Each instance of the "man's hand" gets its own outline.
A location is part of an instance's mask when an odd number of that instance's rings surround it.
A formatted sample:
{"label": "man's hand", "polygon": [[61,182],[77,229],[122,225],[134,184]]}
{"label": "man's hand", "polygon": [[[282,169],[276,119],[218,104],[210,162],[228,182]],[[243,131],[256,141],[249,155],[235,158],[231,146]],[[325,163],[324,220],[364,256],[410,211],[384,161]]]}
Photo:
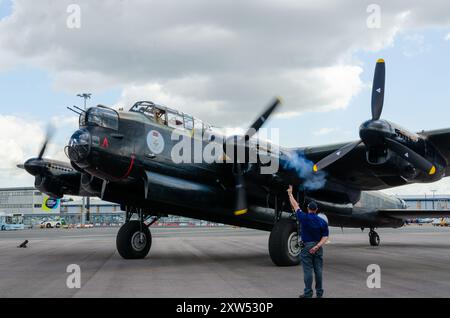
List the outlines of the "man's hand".
{"label": "man's hand", "polygon": [[290,203],[293,210],[296,211],[299,209],[299,206],[297,202],[293,196],[292,193],[293,190],[292,185],[289,185],[289,187],[287,191]]}
{"label": "man's hand", "polygon": [[312,247],[309,251],[310,254],[315,254],[320,248],[320,247],[316,245],[317,246]]}
{"label": "man's hand", "polygon": [[289,185],[289,187],[287,191],[288,195],[291,196],[292,196],[292,193],[293,189],[292,185]]}

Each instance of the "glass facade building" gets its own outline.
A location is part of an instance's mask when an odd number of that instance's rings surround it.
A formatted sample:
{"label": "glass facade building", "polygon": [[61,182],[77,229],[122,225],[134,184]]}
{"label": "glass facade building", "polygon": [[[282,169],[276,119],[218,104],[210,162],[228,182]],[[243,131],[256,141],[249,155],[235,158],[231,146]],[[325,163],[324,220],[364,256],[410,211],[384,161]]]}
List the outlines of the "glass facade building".
{"label": "glass facade building", "polygon": [[[23,214],[25,225],[37,225],[43,221],[64,219],[67,224],[80,224],[86,222],[82,222],[82,216],[86,216],[86,209],[83,208],[82,200],[78,197],[70,198],[65,198],[61,200],[54,200],[32,187],[23,187],[19,188],[0,188],[0,211],[13,214]],[[90,218],[89,223],[99,226],[118,226],[124,222],[125,213],[121,211],[119,205],[108,202],[95,198],[91,198],[90,207]],[[406,202],[408,208],[415,209],[444,209],[446,210],[450,208],[450,195],[442,195],[424,194],[422,195],[411,195],[397,196]],[[209,226],[213,224],[209,222],[174,216],[170,216],[162,219],[157,223],[160,225],[193,226]]]}

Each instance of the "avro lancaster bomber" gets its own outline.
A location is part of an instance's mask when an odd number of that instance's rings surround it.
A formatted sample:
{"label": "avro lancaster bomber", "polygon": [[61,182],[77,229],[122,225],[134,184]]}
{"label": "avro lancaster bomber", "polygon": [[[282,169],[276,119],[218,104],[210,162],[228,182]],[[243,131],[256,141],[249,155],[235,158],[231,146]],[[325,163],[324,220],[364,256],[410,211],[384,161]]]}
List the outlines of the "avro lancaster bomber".
{"label": "avro lancaster bomber", "polygon": [[[299,261],[298,226],[290,208],[286,190],[292,184],[303,208],[312,200],[317,201],[320,211],[326,214],[330,226],[369,229],[369,243],[375,246],[380,244],[380,238],[374,229],[385,227],[401,227],[406,219],[424,216],[433,217],[450,215],[449,211],[428,211],[407,209],[404,200],[377,191],[408,184],[436,182],[450,173],[450,129],[446,129],[413,133],[381,117],[384,102],[385,62],[381,59],[376,63],[371,102],[372,118],[359,127],[360,140],[347,144],[296,148],[266,147],[255,135],[281,103],[277,98],[257,119],[243,136],[222,137],[215,133],[213,127],[187,114],[147,101],[138,102],[127,111],[119,111],[101,105],[80,112],[79,129],[74,133],[65,149],[70,164],[43,158],[48,139],[44,144],[37,158],[30,159],[21,166],[35,177],[35,187],[53,197],[60,198],[66,195],[97,197],[120,205],[126,216],[126,222],[119,230],[116,241],[118,252],[126,259],[145,258],[151,248],[152,238],[149,228],[161,217],[171,214],[271,232],[269,239],[269,254],[275,264],[281,266],[297,265]],[[179,146],[180,139],[173,138],[174,132],[204,152],[208,146],[221,150],[214,155],[227,159],[222,161],[192,160],[181,162],[174,160],[174,149]],[[277,161],[278,166],[275,172],[263,173],[268,163]],[[241,150],[245,155],[243,161],[235,155]]]}

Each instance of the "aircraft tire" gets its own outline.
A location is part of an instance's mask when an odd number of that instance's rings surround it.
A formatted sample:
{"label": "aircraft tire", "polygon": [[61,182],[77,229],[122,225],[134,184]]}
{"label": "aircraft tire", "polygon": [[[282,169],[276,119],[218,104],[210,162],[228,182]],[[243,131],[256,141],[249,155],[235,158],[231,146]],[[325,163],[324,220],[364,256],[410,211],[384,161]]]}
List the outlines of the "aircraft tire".
{"label": "aircraft tire", "polygon": [[269,239],[269,254],[272,261],[275,265],[280,266],[297,266],[300,262],[300,248],[298,245],[298,234],[297,223],[292,220],[281,220],[275,224],[271,232]]}
{"label": "aircraft tire", "polygon": [[[152,237],[150,231],[147,226],[143,225],[141,230],[140,221],[129,221],[122,226],[119,230],[116,239],[116,246],[119,253],[124,259],[141,259],[146,257],[151,247],[152,241]],[[138,235],[143,234],[143,239]]]}

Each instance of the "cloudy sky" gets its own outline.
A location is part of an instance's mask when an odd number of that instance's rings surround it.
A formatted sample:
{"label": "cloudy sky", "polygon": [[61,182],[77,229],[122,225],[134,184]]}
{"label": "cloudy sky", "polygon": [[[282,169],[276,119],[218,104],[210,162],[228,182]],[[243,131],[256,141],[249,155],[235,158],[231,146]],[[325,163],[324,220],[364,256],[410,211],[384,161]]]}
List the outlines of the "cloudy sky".
{"label": "cloudy sky", "polygon": [[[54,124],[59,132],[48,152],[49,157],[64,159],[63,146],[76,126],[76,117],[64,107],[83,102],[75,94],[82,92],[94,93],[89,103],[128,107],[137,100],[152,100],[190,113],[215,125],[229,127],[246,127],[274,95],[281,95],[285,102],[268,127],[280,128],[281,144],[285,146],[306,146],[346,141],[358,138],[358,125],[370,117],[370,90],[375,60],[382,56],[386,61],[387,69],[386,97],[383,117],[415,131],[446,127],[450,127],[449,109],[450,105],[450,1],[377,1],[374,12],[374,1],[292,0],[217,1],[199,0],[181,1],[107,0],[98,1],[56,0],[0,0],[0,163],[0,186],[32,185],[32,179],[14,168],[15,164],[38,153],[48,121]],[[431,185],[418,185],[394,189],[390,193],[422,194],[433,189],[450,195],[450,179]],[[76,19],[79,7],[80,19]]]}

